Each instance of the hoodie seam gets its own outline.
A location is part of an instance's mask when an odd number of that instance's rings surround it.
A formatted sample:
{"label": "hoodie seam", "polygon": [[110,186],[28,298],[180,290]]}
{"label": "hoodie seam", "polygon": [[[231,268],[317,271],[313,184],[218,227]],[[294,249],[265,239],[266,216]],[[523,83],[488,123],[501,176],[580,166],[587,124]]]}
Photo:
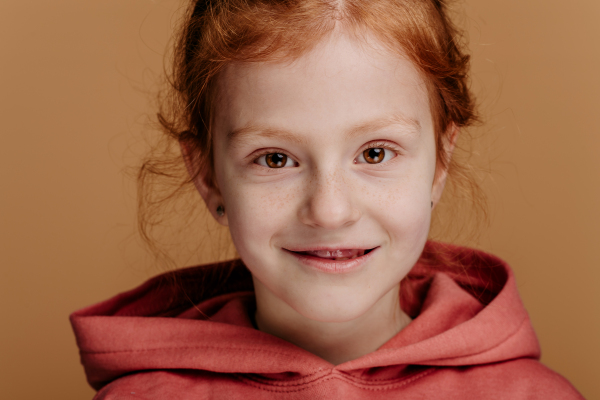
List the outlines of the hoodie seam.
{"label": "hoodie seam", "polygon": [[372,391],[381,391],[395,389],[412,383],[436,371],[440,367],[431,367],[425,371],[420,372],[408,377],[387,381],[390,383],[372,383],[372,381],[356,379],[358,378],[343,375],[331,374],[314,380],[310,382],[287,384],[270,384],[257,381],[248,376],[243,376],[236,373],[236,377],[244,383],[259,389],[270,392],[299,392],[307,390],[319,384],[335,379],[344,381],[360,389]]}
{"label": "hoodie seam", "polygon": [[115,350],[107,351],[94,351],[80,350],[80,354],[85,354],[94,355],[126,353],[144,352],[148,352],[164,350],[175,350],[198,349],[208,349],[229,350],[233,350],[237,351],[242,350],[249,350],[259,352],[263,352],[275,354],[291,354],[290,352],[282,351],[278,351],[261,348],[245,347],[236,347],[216,346],[212,346],[209,345],[205,346],[188,346],[166,347],[162,347],[142,349]]}

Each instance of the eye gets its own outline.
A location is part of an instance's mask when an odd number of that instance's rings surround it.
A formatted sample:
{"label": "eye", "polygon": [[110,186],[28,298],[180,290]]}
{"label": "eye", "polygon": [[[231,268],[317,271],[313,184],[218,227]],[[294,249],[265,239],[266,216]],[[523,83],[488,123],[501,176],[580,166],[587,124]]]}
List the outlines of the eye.
{"label": "eye", "polygon": [[378,164],[388,161],[396,155],[393,150],[382,147],[374,147],[364,150],[357,158],[357,162],[361,163]]}
{"label": "eye", "polygon": [[295,162],[284,153],[269,153],[261,156],[256,159],[255,162],[256,163],[263,166],[276,169],[286,167],[291,167],[295,166]]}

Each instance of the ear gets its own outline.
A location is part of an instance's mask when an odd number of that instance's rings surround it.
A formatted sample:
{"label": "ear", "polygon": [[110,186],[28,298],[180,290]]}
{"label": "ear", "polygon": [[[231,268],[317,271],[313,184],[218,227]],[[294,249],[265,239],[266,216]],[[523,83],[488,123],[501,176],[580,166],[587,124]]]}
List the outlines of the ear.
{"label": "ear", "polygon": [[444,144],[444,150],[447,163],[446,167],[439,165],[436,166],[436,170],[434,180],[432,187],[432,194],[431,199],[433,203],[433,207],[435,207],[441,198],[445,185],[448,173],[448,168],[459,134],[460,129],[457,125],[452,124],[448,127],[448,131],[443,140]]}
{"label": "ear", "polygon": [[209,211],[216,221],[225,226],[228,226],[227,214],[218,215],[216,210],[220,206],[224,207],[223,198],[216,183],[212,184],[206,183],[214,180],[208,176],[209,170],[205,166],[201,165],[201,158],[195,146],[188,140],[180,140],[179,143],[185,165],[189,175],[193,179],[193,183],[203,199]]}

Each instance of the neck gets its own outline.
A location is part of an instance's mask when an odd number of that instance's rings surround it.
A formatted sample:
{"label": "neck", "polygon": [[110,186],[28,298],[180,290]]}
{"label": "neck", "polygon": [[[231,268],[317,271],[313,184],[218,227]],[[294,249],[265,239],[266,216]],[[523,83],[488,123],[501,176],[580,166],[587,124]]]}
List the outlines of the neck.
{"label": "neck", "polygon": [[261,291],[257,291],[257,302],[256,323],[259,330],[281,338],[298,346],[318,356],[335,365],[361,357],[376,350],[400,331],[412,320],[401,309],[399,303],[399,285],[385,295],[366,312],[353,320],[341,322],[327,322],[311,320],[298,313],[286,304],[281,302],[270,302],[267,296],[261,296]]}

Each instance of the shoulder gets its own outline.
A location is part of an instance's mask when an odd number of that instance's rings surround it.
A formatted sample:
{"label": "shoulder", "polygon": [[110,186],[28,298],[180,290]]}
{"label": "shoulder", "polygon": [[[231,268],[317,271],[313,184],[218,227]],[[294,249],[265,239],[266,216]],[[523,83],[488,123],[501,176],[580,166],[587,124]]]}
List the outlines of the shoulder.
{"label": "shoulder", "polygon": [[443,369],[440,374],[447,377],[457,389],[470,392],[474,398],[483,398],[538,399],[542,400],[567,399],[584,399],[582,395],[563,377],[534,359],[522,358],[503,362],[474,366]]}
{"label": "shoulder", "polygon": [[[452,400],[487,399],[536,400],[580,400],[584,399],[567,380],[534,359],[519,359],[504,362],[473,366],[457,367],[442,367],[407,386],[403,385],[399,392],[388,394],[401,396],[406,399],[429,398]],[[122,377],[108,384],[97,393],[95,400],[152,399],[202,400],[211,399],[243,400],[265,398],[289,398],[288,392],[278,394],[268,391],[263,391],[247,385],[242,379],[237,379],[235,374],[223,374],[194,370],[163,370],[157,371],[140,372]],[[349,394],[348,398],[372,398],[362,391]],[[321,398],[311,396],[306,392],[299,392],[300,398]]]}

